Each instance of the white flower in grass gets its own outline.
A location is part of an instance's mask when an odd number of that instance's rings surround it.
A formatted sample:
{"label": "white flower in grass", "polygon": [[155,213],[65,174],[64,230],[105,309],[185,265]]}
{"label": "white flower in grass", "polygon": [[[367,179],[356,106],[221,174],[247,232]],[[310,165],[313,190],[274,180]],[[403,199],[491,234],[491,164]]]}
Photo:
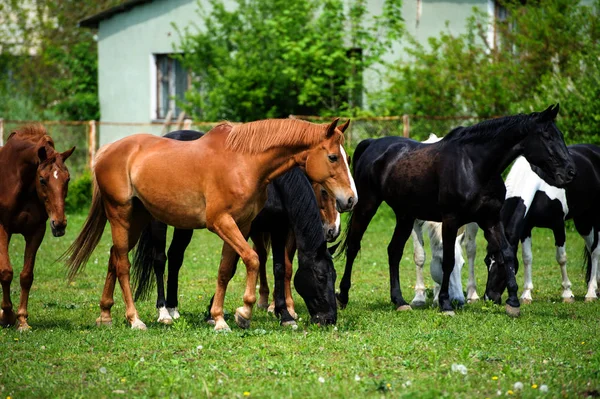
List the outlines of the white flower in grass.
{"label": "white flower in grass", "polygon": [[502,395],[502,391],[501,390],[497,390],[497,396],[501,396]]}
{"label": "white flower in grass", "polygon": [[195,348],[199,351],[203,349],[203,346],[201,345],[199,345]]}
{"label": "white flower in grass", "polygon": [[361,378],[357,373],[354,377],[355,381],[357,381],[357,382],[361,380]]}
{"label": "white flower in grass", "polygon": [[104,367],[100,367],[99,370],[100,373],[105,374],[107,373],[107,369]]}
{"label": "white flower in grass", "polygon": [[320,383],[324,383],[325,381],[326,380],[322,377],[319,377],[318,380]]}
{"label": "white flower in grass", "polygon": [[549,389],[547,385],[544,384],[539,387],[540,392],[547,393]]}
{"label": "white flower in grass", "polygon": [[458,372],[464,375],[468,374],[467,373],[467,369],[465,365],[453,363],[451,366],[451,370],[454,372]]}
{"label": "white flower in grass", "polygon": [[513,387],[515,391],[519,391],[523,389],[524,388],[524,384],[521,382],[515,382],[513,386]]}
{"label": "white flower in grass", "polygon": [[411,386],[412,384],[413,383],[409,380],[408,379],[405,383],[406,386]]}

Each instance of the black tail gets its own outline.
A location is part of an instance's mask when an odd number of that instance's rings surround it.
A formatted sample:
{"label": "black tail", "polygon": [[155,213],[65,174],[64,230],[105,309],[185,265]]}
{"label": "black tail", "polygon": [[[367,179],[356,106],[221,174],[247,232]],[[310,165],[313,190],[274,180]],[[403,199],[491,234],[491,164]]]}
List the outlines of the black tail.
{"label": "black tail", "polygon": [[135,249],[131,270],[132,286],[135,290],[134,301],[149,299],[150,295],[150,291],[154,288],[156,282],[153,264],[154,264],[154,248],[152,234],[152,223],[150,223],[143,231]]}
{"label": "black tail", "polygon": [[585,280],[586,284],[589,284],[591,276],[592,263],[591,256],[591,252],[588,250],[587,245],[584,245],[583,256],[584,263],[583,267],[584,266],[586,270],[585,276]]}
{"label": "black tail", "polygon": [[[350,211],[346,222],[346,226],[339,242],[330,247],[330,253],[336,258],[340,258],[346,251],[348,244],[347,239],[350,228],[352,224],[353,215],[353,211]],[[364,152],[374,140],[370,138],[362,141],[358,144],[354,152],[352,159],[352,170],[354,176],[356,173],[356,168],[359,160],[361,156]]]}

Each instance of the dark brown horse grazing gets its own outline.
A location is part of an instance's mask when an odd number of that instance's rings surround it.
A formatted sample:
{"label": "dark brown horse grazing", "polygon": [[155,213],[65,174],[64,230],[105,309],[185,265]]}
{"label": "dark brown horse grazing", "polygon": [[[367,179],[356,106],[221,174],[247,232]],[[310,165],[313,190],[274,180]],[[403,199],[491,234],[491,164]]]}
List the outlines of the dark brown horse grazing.
{"label": "dark brown horse grazing", "polygon": [[[36,254],[45,234],[46,222],[49,217],[53,236],[58,237],[64,235],[67,222],[64,212],[64,204],[70,175],[64,163],[73,152],[75,147],[63,153],[56,152],[52,139],[42,125],[29,125],[11,133],[4,147],[0,147],[0,278],[3,294],[0,315],[0,326],[15,325],[20,332],[29,329],[27,308],[29,293],[33,280],[33,272]],[[21,295],[17,314],[14,313],[10,296],[10,287],[13,277],[13,270],[7,253],[12,234],[20,234],[24,236],[26,243],[23,269],[20,275]]]}
{"label": "dark brown horse grazing", "polygon": [[259,121],[236,125],[225,123],[218,125],[200,139],[190,142],[183,142],[145,134],[133,135],[106,146],[99,151],[94,168],[95,183],[91,209],[81,233],[65,255],[72,276],[85,264],[101,237],[106,221],[110,222],[113,241],[106,280],[100,305],[101,313],[96,324],[110,324],[115,282],[119,279],[126,307],[126,318],[133,328],[145,328],[135,309],[130,284],[128,253],[136,244],[142,231],[153,217],[176,228],[189,229],[207,228],[221,237],[224,242],[214,302],[211,311],[216,330],[229,330],[223,316],[223,304],[226,289],[239,256],[245,264],[247,272],[244,305],[236,310],[236,323],[245,329],[249,326],[256,294],[259,258],[246,241],[252,221],[265,204],[267,183],[296,165],[301,165],[311,180],[321,184],[335,198],[339,211],[350,211],[358,199],[343,147],[343,132],[349,123],[337,129],[337,120],[330,124],[317,124],[291,119]]}

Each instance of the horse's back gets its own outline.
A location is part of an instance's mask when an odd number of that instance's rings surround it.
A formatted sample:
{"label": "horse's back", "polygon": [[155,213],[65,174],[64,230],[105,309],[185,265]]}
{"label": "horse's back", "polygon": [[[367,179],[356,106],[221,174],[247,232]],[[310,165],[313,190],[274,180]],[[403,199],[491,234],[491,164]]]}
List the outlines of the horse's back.
{"label": "horse's back", "polygon": [[574,179],[567,187],[567,198],[570,212],[569,217],[577,217],[577,215],[587,215],[583,217],[592,217],[600,221],[600,214],[597,210],[597,205],[600,200],[600,147],[590,144],[576,144],[568,147],[570,153],[577,168],[577,173]]}

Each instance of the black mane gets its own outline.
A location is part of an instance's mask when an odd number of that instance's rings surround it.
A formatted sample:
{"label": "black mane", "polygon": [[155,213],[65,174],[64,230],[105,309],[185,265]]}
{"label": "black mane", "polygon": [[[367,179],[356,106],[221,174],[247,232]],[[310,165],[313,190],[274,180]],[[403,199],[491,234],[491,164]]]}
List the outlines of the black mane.
{"label": "black mane", "polygon": [[532,116],[537,113],[532,114],[520,114],[502,117],[483,121],[467,127],[461,126],[455,128],[448,133],[441,142],[444,143],[457,142],[457,141],[465,143],[480,141],[488,141],[495,140],[503,132],[509,129],[511,130],[519,127],[523,127],[530,121]]}

